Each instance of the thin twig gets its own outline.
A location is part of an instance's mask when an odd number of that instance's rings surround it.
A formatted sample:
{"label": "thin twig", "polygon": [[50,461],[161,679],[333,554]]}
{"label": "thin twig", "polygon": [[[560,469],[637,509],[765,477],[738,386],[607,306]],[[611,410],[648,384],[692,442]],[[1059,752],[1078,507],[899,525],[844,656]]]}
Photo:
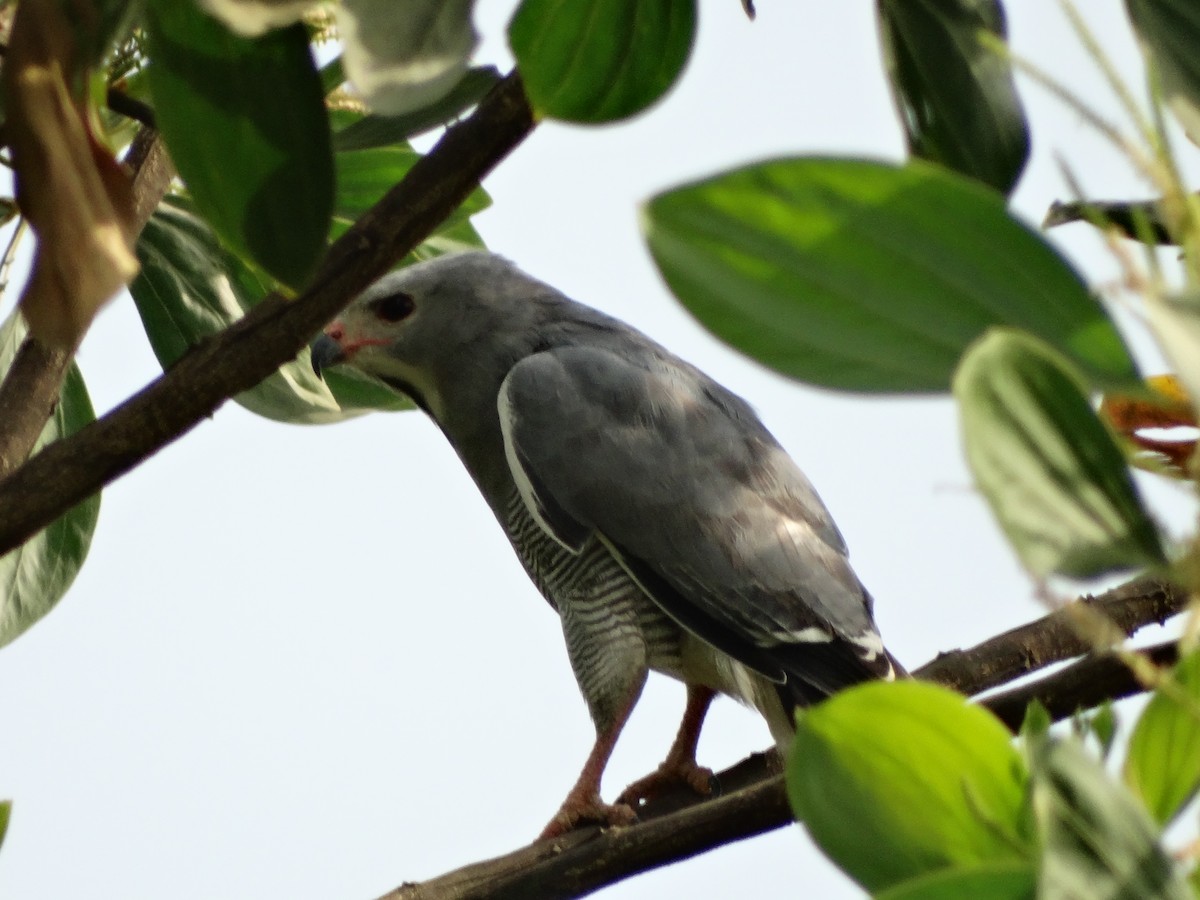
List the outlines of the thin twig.
{"label": "thin twig", "polygon": [[106,105],[110,110],[140,123],[147,128],[157,129],[155,110],[148,104],[128,94],[110,86],[106,93]]}
{"label": "thin twig", "polygon": [[[1164,175],[1152,157],[1146,155],[1143,149],[1122,134],[1119,128],[1095,111],[1076,94],[1036,64],[1013,54],[1009,54],[1012,64],[1081,117],[1098,133],[1105,138],[1120,152],[1127,157],[1136,169],[1161,190],[1165,190]],[[1009,53],[1003,42],[997,42],[1004,52]]]}
{"label": "thin twig", "polygon": [[1153,143],[1155,139],[1155,131],[1108,55],[1072,0],[1060,0],[1059,4],[1088,55],[1100,71],[1105,81],[1134,125],[1141,139],[1147,143]]}

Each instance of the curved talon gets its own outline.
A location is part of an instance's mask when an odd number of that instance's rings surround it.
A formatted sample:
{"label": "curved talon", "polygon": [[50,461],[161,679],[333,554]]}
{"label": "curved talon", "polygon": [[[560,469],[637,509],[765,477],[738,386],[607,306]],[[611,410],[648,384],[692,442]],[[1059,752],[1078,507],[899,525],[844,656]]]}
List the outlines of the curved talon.
{"label": "curved talon", "polygon": [[606,804],[597,796],[585,797],[569,796],[562,806],[538,837],[538,841],[561,836],[578,827],[588,824],[598,824],[604,826],[625,826],[637,822],[637,815],[631,806],[619,800],[614,804]]}
{"label": "curved talon", "polygon": [[617,803],[627,805],[635,811],[646,801],[674,787],[682,785],[701,796],[708,796],[713,792],[714,777],[712,769],[698,765],[694,759],[669,757],[652,773],[628,786],[618,798]]}

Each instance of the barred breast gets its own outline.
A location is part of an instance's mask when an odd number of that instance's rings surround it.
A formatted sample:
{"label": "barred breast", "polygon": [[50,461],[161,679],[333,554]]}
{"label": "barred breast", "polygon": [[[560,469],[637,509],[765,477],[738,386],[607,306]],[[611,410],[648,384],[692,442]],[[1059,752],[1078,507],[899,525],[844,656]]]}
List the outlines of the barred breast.
{"label": "barred breast", "polygon": [[593,535],[578,554],[570,552],[548,536],[531,516],[515,487],[507,504],[503,524],[514,549],[534,584],[560,615],[571,665],[596,723],[602,727],[620,713],[619,706],[628,699],[630,691],[644,679],[648,668],[682,680],[681,629],[645,596],[604,545]]}

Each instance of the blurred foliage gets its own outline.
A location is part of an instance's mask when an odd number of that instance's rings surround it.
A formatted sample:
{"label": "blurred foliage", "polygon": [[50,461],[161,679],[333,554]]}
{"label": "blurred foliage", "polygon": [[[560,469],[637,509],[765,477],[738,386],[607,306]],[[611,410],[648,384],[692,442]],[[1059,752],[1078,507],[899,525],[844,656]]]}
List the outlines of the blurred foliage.
{"label": "blurred foliage", "polygon": [[911,153],[917,157],[937,162],[1007,193],[1015,187],[1029,155],[1029,129],[1008,61],[979,38],[982,31],[1001,41],[1007,37],[1004,10],[999,0],[964,2],[960,0],[880,0],[878,7],[882,44],[893,94]]}
{"label": "blurred foliage", "polygon": [[[1022,753],[1015,748],[1006,727],[986,711],[945,688],[913,682],[874,683],[849,689],[798,716],[797,738],[787,762],[788,792],[797,817],[824,852],[874,896],[891,900],[938,900],[970,896],[997,899],[1122,897],[1190,900],[1185,866],[1165,850],[1161,825],[1138,799],[1140,764],[1130,764],[1123,784],[1076,737],[1049,733],[1048,720],[1034,714],[1023,730]],[[1196,791],[1194,733],[1200,725],[1200,691],[1193,682],[1194,656],[1161,684],[1135,728],[1136,740],[1151,753],[1173,748],[1146,760],[1153,791],[1169,797],[1173,812]],[[1180,727],[1189,737],[1175,745]]]}
{"label": "blurred foliage", "polygon": [[[960,406],[966,455],[982,492],[1033,579],[1168,566],[1165,543],[1129,472],[1127,455],[1158,450],[1146,433],[1163,422],[1162,382],[1143,383],[1117,324],[1066,258],[1005,208],[1029,155],[1030,127],[1014,82],[1002,0],[876,0],[884,68],[912,159],[901,165],[800,155],[747,165],[664,191],[647,203],[643,218],[648,245],[670,288],[706,328],[750,356],[793,378],[844,391],[953,393]],[[140,236],[141,273],[131,287],[149,342],[165,367],[269,295],[303,290],[329,244],[409,171],[420,155],[404,141],[467,113],[498,80],[494,68],[467,68],[474,35],[469,3],[421,5],[449,18],[447,37],[397,19],[408,6],[377,4],[379,21],[358,22],[350,44],[361,55],[366,38],[402,32],[399,66],[453,49],[434,79],[372,86],[367,95],[400,97],[390,115],[372,115],[343,83],[351,67],[338,55],[318,68],[311,49],[330,29],[279,20],[231,31],[190,2],[105,0],[80,42],[96,65],[87,94],[97,139],[119,149],[149,120],[159,125],[182,179]],[[1051,731],[1045,711],[1031,710],[1021,748],[989,714],[942,689],[914,683],[868,685],[849,690],[802,715],[787,769],[789,796],[805,827],[833,861],[878,897],[900,900],[1191,896],[1199,877],[1164,849],[1163,828],[1183,814],[1200,786],[1200,658],[1193,649],[1173,671],[1153,673],[1153,697],[1132,726],[1129,753],[1118,777],[1104,766],[1118,730],[1111,708],[1077,716],[1072,738]],[[536,114],[582,124],[618,121],[652,108],[683,76],[696,34],[696,0],[522,0],[507,33]],[[1200,385],[1200,239],[1194,187],[1178,183],[1165,134],[1141,134],[1161,197],[1153,201],[1060,202],[1050,221],[1113,222],[1129,235],[1182,248],[1183,284],[1168,284],[1158,272],[1125,271],[1176,370],[1169,407],[1173,423],[1194,426]],[[0,643],[13,639],[54,606],[82,565],[98,513],[95,496],[0,561]],[[1164,103],[1194,139],[1200,98],[1200,14],[1194,0],[1127,0],[1126,7]],[[367,410],[408,408],[407,401],[375,384],[337,375],[316,381],[302,355],[236,400],[259,414],[290,422],[336,421]],[[480,190],[407,260],[483,245],[469,219],[489,202]],[[81,375],[73,368],[43,441],[66,435],[93,417]],[[21,330],[15,316],[0,331],[0,371],[7,369]],[[1188,482],[1194,438],[1167,460],[1173,477]],[[796,84],[827,89],[798,59]],[[1092,407],[1095,390],[1108,392],[1102,417]],[[9,807],[0,803],[0,837]]]}

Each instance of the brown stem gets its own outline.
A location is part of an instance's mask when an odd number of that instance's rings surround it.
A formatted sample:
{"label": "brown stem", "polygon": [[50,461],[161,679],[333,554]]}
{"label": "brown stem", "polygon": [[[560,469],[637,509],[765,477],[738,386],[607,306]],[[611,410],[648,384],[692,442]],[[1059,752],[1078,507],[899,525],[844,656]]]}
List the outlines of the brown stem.
{"label": "brown stem", "polygon": [[155,114],[153,108],[148,104],[117,89],[110,86],[106,93],[105,103],[110,110],[140,123],[151,130],[157,127]]}
{"label": "brown stem", "polygon": [[142,230],[168,190],[175,172],[164,142],[158,132],[148,127],[139,129],[123,162],[131,170],[133,182],[133,234],[140,234]]}
{"label": "brown stem", "polygon": [[31,335],[21,343],[11,366],[0,387],[0,468],[0,478],[12,471],[24,462],[56,407],[63,380],[73,357],[73,352],[64,348],[47,346]]}
{"label": "brown stem", "polygon": [[519,77],[512,73],[491,92],[468,119],[449,129],[435,148],[331,247],[312,285],[294,301],[271,296],[231,327],[194,347],[160,378],[105,416],[73,435],[48,447],[0,483],[0,555],[19,545],[54,519],[211,415],[230,396],[250,388],[291,359],[339,310],[427,236],[535,126]]}

